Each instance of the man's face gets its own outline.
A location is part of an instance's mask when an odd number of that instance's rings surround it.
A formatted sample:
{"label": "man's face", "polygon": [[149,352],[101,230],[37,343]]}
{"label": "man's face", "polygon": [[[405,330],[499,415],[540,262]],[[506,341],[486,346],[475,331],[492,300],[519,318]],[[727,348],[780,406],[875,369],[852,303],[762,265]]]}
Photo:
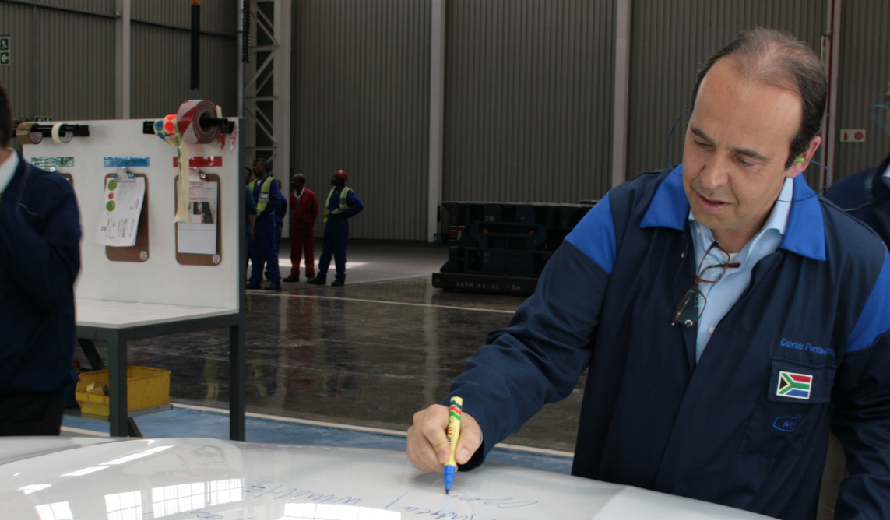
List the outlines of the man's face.
{"label": "man's face", "polygon": [[303,188],[305,183],[305,179],[298,177],[293,177],[291,183],[291,185],[294,190],[294,191],[298,192],[302,191]]}
{"label": "man's face", "polygon": [[266,175],[266,171],[265,164],[261,161],[255,161],[253,165],[253,170],[255,177],[260,178]]}
{"label": "man's face", "polygon": [[[716,63],[707,74],[701,84],[684,142],[683,175],[684,189],[696,221],[711,229],[715,238],[730,252],[738,251],[761,229],[781,190],[785,179],[794,177],[806,168],[806,163],[795,163],[786,170],[785,164],[790,152],[790,147],[801,121],[801,98],[792,91],[760,84],[740,76],[725,57]],[[810,147],[813,152],[818,145],[818,137]]]}
{"label": "man's face", "polygon": [[331,178],[330,184],[335,186],[339,185],[341,181],[340,180],[336,175],[333,175]]}

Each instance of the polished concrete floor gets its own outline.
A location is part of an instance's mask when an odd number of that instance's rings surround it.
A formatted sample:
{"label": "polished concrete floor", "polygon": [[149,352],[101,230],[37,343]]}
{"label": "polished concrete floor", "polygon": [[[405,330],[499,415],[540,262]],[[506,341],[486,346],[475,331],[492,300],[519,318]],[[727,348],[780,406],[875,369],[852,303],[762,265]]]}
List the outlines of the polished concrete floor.
{"label": "polished concrete floor", "polygon": [[[247,291],[247,407],[250,412],[331,423],[406,431],[414,412],[446,396],[450,380],[461,371],[467,358],[480,346],[489,330],[507,325],[513,312],[524,298],[516,296],[448,292],[431,287],[430,277],[447,260],[447,246],[427,244],[350,240],[346,287],[315,286],[302,282],[283,284],[282,292]],[[222,329],[199,333],[172,335],[129,343],[130,364],[171,369],[171,402],[219,408],[228,407],[228,330]],[[547,406],[518,433],[504,441],[508,444],[565,451],[573,450],[580,399],[580,388],[563,402]],[[288,245],[285,238],[281,253],[283,276],[289,274]]]}

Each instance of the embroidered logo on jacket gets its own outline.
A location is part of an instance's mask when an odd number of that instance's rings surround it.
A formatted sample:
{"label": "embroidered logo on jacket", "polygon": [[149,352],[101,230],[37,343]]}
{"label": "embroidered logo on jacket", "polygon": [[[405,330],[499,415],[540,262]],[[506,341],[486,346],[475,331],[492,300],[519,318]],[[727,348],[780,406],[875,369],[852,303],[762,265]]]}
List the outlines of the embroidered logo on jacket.
{"label": "embroidered logo on jacket", "polygon": [[777,396],[787,397],[799,399],[809,399],[811,392],[813,379],[813,375],[798,374],[786,371],[779,371],[778,383],[776,393]]}

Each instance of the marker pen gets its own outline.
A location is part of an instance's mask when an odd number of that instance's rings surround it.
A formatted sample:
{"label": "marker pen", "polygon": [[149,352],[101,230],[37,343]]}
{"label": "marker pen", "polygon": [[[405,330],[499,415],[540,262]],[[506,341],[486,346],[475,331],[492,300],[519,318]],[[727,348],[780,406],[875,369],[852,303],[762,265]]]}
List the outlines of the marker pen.
{"label": "marker pen", "polygon": [[444,467],[443,473],[445,489],[446,494],[450,494],[450,490],[457,470],[457,464],[455,456],[460,432],[461,416],[463,404],[462,398],[454,396],[451,400],[451,404],[449,410],[449,420],[447,433],[450,446],[450,456],[448,461]]}

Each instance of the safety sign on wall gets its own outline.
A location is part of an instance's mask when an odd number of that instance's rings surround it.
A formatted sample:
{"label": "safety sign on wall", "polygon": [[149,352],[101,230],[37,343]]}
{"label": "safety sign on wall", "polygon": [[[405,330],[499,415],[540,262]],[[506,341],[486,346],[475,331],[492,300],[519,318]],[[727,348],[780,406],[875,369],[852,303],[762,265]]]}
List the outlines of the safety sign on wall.
{"label": "safety sign on wall", "polygon": [[0,65],[5,65],[9,64],[10,53],[9,50],[9,44],[10,36],[0,36]]}

